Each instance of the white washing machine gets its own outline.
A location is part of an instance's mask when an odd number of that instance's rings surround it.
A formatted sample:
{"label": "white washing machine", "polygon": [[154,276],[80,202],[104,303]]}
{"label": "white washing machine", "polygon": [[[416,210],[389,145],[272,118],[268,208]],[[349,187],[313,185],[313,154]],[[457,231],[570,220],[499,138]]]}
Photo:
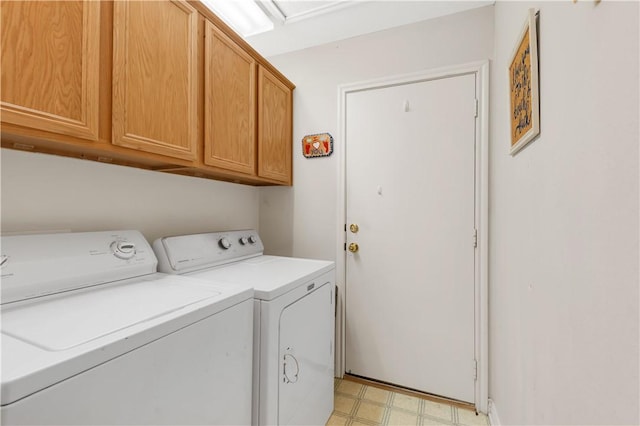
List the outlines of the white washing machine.
{"label": "white washing machine", "polygon": [[250,422],[251,402],[253,338],[253,290],[249,287],[224,287],[190,278],[156,273],[157,261],[149,244],[138,231],[119,231],[2,237],[2,300],[1,313],[2,361],[0,421],[3,425],[20,424],[246,424]]}
{"label": "white washing machine", "polygon": [[334,346],[334,303],[335,271],[334,262],[263,255],[263,244],[254,230],[244,230],[169,237],[156,240],[153,247],[158,257],[160,271],[173,274],[184,274],[202,279],[229,283],[230,288],[237,285],[250,285],[254,287],[254,382],[253,425],[325,425],[333,410]]}

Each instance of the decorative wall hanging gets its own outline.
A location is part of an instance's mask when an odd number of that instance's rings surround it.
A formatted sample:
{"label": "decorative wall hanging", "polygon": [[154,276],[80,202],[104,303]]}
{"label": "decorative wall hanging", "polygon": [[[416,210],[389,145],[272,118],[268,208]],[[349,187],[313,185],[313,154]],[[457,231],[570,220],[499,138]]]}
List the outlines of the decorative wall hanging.
{"label": "decorative wall hanging", "polygon": [[333,137],[328,133],[323,133],[321,134],[317,134],[304,136],[302,140],[302,150],[303,154],[306,158],[319,157],[323,157],[331,155],[333,151]]}
{"label": "decorative wall hanging", "polygon": [[538,135],[540,131],[539,118],[538,54],[537,47],[537,31],[536,24],[538,13],[535,9],[529,9],[528,16],[523,29],[519,37],[510,61],[509,70],[510,113],[511,133],[510,141],[511,145],[510,154],[514,155]]}

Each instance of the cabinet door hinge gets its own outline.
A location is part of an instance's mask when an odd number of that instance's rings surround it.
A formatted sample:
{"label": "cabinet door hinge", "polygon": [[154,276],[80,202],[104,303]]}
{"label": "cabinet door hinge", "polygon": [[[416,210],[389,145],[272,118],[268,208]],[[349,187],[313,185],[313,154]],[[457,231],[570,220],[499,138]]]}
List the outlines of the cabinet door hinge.
{"label": "cabinet door hinge", "polygon": [[477,229],[474,229],[473,236],[473,247],[476,248],[477,248],[478,244],[478,234]]}
{"label": "cabinet door hinge", "polygon": [[474,117],[478,118],[479,107],[479,103],[478,99],[475,99],[475,108]]}
{"label": "cabinet door hinge", "polygon": [[476,380],[477,380],[478,373],[477,370],[477,360],[474,359],[473,362],[473,379]]}

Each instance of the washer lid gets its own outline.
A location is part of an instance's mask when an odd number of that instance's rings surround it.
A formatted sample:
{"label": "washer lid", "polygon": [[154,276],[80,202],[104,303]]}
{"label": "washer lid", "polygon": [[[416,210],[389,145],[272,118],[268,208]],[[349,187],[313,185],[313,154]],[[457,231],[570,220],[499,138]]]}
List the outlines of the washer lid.
{"label": "washer lid", "polygon": [[1,402],[4,406],[138,348],[240,303],[251,300],[253,293],[251,288],[239,286],[231,287],[220,286],[213,282],[175,275],[153,274],[147,276],[1,306],[2,350]]}
{"label": "washer lid", "polygon": [[[262,300],[272,300],[312,280],[329,271],[334,269],[334,262],[328,261],[286,257],[263,255],[205,271],[201,271],[188,275],[201,279],[232,283],[238,285],[251,285],[254,289],[254,298]],[[317,283],[317,287],[325,283]]]}
{"label": "washer lid", "polygon": [[59,351],[68,349],[126,328],[181,309],[197,302],[220,295],[214,288],[180,284],[169,278],[165,278],[131,284],[104,286],[88,291],[63,295],[45,300],[41,300],[24,306],[4,309],[2,313],[2,333],[49,351]]}

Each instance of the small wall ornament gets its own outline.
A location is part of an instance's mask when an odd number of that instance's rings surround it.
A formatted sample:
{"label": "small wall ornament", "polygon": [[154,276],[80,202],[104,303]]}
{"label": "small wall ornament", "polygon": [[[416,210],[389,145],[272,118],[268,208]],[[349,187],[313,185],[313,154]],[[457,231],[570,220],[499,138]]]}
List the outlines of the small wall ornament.
{"label": "small wall ornament", "polygon": [[328,133],[323,133],[319,134],[307,135],[302,138],[302,150],[304,157],[308,158],[321,157],[325,157],[331,155],[333,151],[333,137]]}

